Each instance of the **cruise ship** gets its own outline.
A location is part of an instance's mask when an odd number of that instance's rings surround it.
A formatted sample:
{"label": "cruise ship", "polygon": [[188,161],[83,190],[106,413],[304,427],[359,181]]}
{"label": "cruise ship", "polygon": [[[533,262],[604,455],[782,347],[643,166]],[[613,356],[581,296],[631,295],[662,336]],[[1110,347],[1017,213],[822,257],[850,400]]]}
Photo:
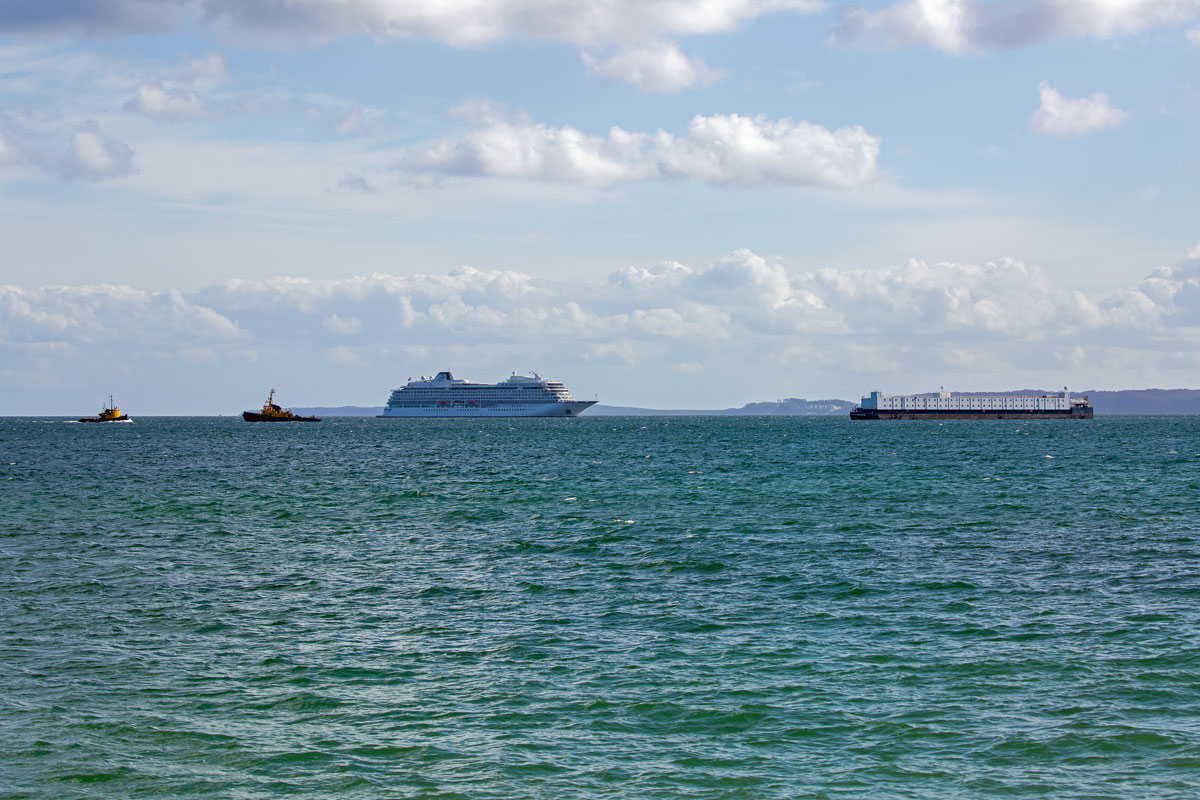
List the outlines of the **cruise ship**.
{"label": "cruise ship", "polygon": [[861,404],[849,413],[852,420],[987,419],[1090,419],[1094,417],[1094,410],[1086,396],[1073,398],[1066,387],[1061,393],[1040,395],[954,395],[943,388],[936,394],[891,396],[874,391],[862,399]]}
{"label": "cruise ship", "polygon": [[536,373],[527,376],[514,374],[498,384],[475,383],[462,379],[457,379],[448,371],[442,371],[432,378],[410,379],[406,385],[392,392],[380,418],[415,417],[576,417],[598,401],[594,400],[579,401],[574,399],[562,382],[546,379]]}

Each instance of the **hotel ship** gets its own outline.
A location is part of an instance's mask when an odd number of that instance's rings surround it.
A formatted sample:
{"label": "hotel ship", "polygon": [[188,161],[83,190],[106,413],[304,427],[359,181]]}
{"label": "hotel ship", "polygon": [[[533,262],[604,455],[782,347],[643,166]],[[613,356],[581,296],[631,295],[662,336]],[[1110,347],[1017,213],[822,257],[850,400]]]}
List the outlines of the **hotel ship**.
{"label": "hotel ship", "polygon": [[406,385],[392,392],[380,418],[411,417],[575,417],[594,404],[596,400],[576,401],[561,382],[545,379],[536,373],[529,376],[515,374],[497,384],[475,383],[454,377],[450,371],[442,371],[432,378],[410,379]]}
{"label": "hotel ship", "polygon": [[943,388],[935,395],[888,396],[876,391],[863,398],[860,406],[851,411],[850,418],[856,420],[990,419],[1090,419],[1094,417],[1094,410],[1087,397],[1073,398],[1065,387],[1062,392],[1051,395],[954,395]]}

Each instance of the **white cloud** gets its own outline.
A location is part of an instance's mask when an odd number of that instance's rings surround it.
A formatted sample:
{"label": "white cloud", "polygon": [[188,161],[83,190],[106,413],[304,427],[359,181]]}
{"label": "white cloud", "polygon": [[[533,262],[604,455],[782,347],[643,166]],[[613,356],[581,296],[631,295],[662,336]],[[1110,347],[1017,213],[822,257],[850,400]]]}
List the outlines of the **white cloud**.
{"label": "white cloud", "polygon": [[425,152],[417,165],[427,175],[503,177],[604,186],[654,179],[693,179],[715,184],[775,184],[848,187],[867,183],[874,175],[881,141],[857,125],[832,131],[808,121],[777,120],[733,114],[693,117],[685,134],[629,132],[614,126],[605,137],[588,135],[569,125],[557,128],[535,123],[523,116],[508,116],[485,109],[476,121],[474,129],[456,140],[443,140]]}
{"label": "white cloud", "polygon": [[622,48],[602,59],[586,52],[582,55],[585,64],[591,72],[603,78],[631,83],[643,92],[677,93],[685,89],[711,84],[722,77],[722,72],[710,68],[698,59],[688,58],[673,41],[652,41]]}
{"label": "white cloud", "polygon": [[17,162],[20,158],[20,154],[15,145],[9,142],[2,132],[0,132],[0,164]]}
{"label": "white cloud", "polygon": [[843,9],[829,39],[836,43],[888,49],[909,46],[925,46],[956,54],[975,50],[1021,46],[1053,38],[1090,36],[1105,38],[1138,33],[1157,27],[1186,24],[1200,16],[1200,0],[1006,0],[1000,3],[981,0],[903,0],[890,6],[872,11],[857,6]]}
{"label": "white cloud", "polygon": [[1112,106],[1106,94],[1101,92],[1094,93],[1090,98],[1067,98],[1043,81],[1039,86],[1041,105],[1031,118],[1034,128],[1046,134],[1063,137],[1075,137],[1091,131],[1119,125],[1129,116],[1126,112]]}
{"label": "white cloud", "polygon": [[511,0],[501,3],[490,0],[404,0],[311,0],[283,3],[273,0],[81,0],[71,3],[20,2],[0,7],[0,31],[55,30],[136,33],[179,28],[191,19],[249,33],[301,36],[317,39],[363,33],[383,38],[420,36],[463,46],[518,37],[534,37],[587,45],[645,40],[660,35],[712,34],[728,31],[766,14],[782,12],[809,13],[822,9],[822,0]]}
{"label": "white cloud", "polygon": [[[0,32],[63,32],[92,34],[141,34],[178,30],[197,23],[219,29],[249,42],[314,43],[342,37],[367,35],[377,40],[425,38],[459,47],[530,38],[569,43],[580,47],[585,61],[602,77],[634,83],[644,91],[673,92],[710,83],[721,75],[699,60],[683,54],[671,38],[728,33],[771,13],[810,14],[824,9],[825,0],[505,0],[403,0],[304,0],[295,3],[276,0],[78,0],[67,4],[25,0],[0,5]],[[192,85],[211,85],[227,79],[225,60],[217,53],[206,53],[173,71],[173,80]],[[604,58],[585,54],[616,48]]]}
{"label": "white cloud", "polygon": [[1196,27],[1188,30],[1185,33],[1187,40],[1193,44],[1200,45],[1200,27]]}
{"label": "white cloud", "polygon": [[150,292],[123,286],[101,285],[97,286],[60,286],[26,290],[15,286],[0,286],[0,340],[7,342],[55,342],[66,345],[124,345],[155,341],[170,347],[186,344],[235,341],[242,337],[237,324],[212,309],[189,301],[177,290]]}
{"label": "white cloud", "polygon": [[974,5],[964,0],[909,0],[875,12],[859,7],[849,7],[841,12],[838,23],[829,36],[834,42],[860,44],[888,49],[914,45],[926,45],[951,53],[960,53],[971,48],[971,20]]}
{"label": "white cloud", "polygon": [[[517,271],[487,271],[464,267],[443,274],[373,275],[327,280],[291,278],[228,281],[197,292],[148,292],[114,285],[32,289],[0,285],[0,347],[12,385],[29,385],[38,370],[63,376],[73,366],[103,375],[134,365],[172,365],[191,353],[195,363],[163,377],[172,366],[154,367],[150,388],[163,384],[213,395],[212,383],[241,368],[246,386],[262,380],[262,367],[235,367],[253,360],[308,386],[310,393],[329,392],[331,373],[363,387],[369,403],[399,371],[414,373],[449,366],[462,372],[484,364],[495,378],[513,368],[564,363],[583,375],[597,369],[615,384],[625,380],[698,381],[693,387],[716,391],[706,373],[751,381],[744,401],[782,395],[762,381],[783,374],[785,387],[848,385],[851,392],[871,388],[927,388],[968,373],[998,388],[1032,372],[1066,382],[1186,380],[1195,373],[1200,332],[1200,259],[1156,270],[1143,281],[1112,293],[1091,295],[1059,287],[1037,268],[1012,259],[973,264],[918,261],[877,268],[791,272],[781,263],[742,249],[701,268],[673,262],[616,269],[602,282],[539,280]],[[312,354],[326,354],[326,369],[313,373]]]}
{"label": "white cloud", "polygon": [[92,121],[68,133],[43,119],[18,118],[0,111],[0,163],[23,163],[36,167],[53,176],[69,180],[78,179],[95,181],[125,176],[134,172],[132,151],[126,144],[103,135]]}
{"label": "white cloud", "polygon": [[362,32],[384,37],[421,36],[457,44],[474,44],[515,37],[529,36],[588,45],[607,42],[640,41],[658,35],[710,34],[728,31],[767,13],[788,11],[806,13],[820,9],[820,0],[510,0],[502,4],[485,0],[461,0],[452,4],[439,0],[409,0],[400,4],[383,0],[313,0],[304,4],[281,4],[267,0],[202,0],[207,14],[228,24],[251,29],[290,30],[318,36]]}
{"label": "white cloud", "polygon": [[64,165],[64,173],[67,177],[91,180],[100,180],[128,175],[134,171],[132,160],[132,152],[128,146],[121,142],[108,138],[93,130],[83,130],[74,134],[69,158]]}
{"label": "white cloud", "polygon": [[401,338],[410,346],[451,342],[536,342],[549,336],[599,346],[618,339],[726,342],[730,347],[782,337],[820,336],[852,342],[938,339],[951,334],[960,345],[973,339],[1042,342],[1074,337],[1101,344],[1106,336],[1122,341],[1142,331],[1158,337],[1200,315],[1200,263],[1158,269],[1139,284],[1108,294],[1091,296],[1057,287],[1039,270],[1014,259],[978,264],[909,262],[889,267],[790,273],[779,263],[741,249],[701,269],[669,261],[649,268],[630,266],[614,270],[602,284],[544,281],[516,271],[481,271],[466,266],[444,274],[392,275],[379,273],[354,278],[322,280],[279,278],[263,281],[231,280],[185,296],[177,291],[149,292],[116,286],[55,287],[33,290],[0,286],[2,336],[9,341],[68,341],[159,339],[208,346],[249,336],[262,346],[329,342],[328,336],[362,335],[376,342]]}
{"label": "white cloud", "polygon": [[162,85],[153,85],[145,84],[138,87],[134,97],[124,106],[126,110],[135,111],[150,117],[165,118],[180,118],[205,116],[206,112],[203,101],[194,91],[180,88],[169,88]]}
{"label": "white cloud", "polygon": [[362,325],[357,318],[352,316],[344,318],[336,314],[330,314],[322,323],[325,329],[335,334],[342,335],[351,335],[356,334],[361,331]]}

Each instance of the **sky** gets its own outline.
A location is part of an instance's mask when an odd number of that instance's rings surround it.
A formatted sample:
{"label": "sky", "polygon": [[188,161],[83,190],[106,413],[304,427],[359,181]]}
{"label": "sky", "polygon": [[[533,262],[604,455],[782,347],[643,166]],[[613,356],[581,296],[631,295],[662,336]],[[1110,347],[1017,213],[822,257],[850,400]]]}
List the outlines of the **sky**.
{"label": "sky", "polygon": [[0,5],[0,414],[92,414],[111,392],[130,414],[232,414],[259,404],[272,385],[285,405],[382,405],[393,387],[440,370],[487,383],[532,370],[564,381],[577,397],[646,408],[719,408],[790,397],[855,399],[874,389],[894,394],[935,390],[1200,388],[1200,0],[888,0],[858,5],[808,0],[8,0]]}

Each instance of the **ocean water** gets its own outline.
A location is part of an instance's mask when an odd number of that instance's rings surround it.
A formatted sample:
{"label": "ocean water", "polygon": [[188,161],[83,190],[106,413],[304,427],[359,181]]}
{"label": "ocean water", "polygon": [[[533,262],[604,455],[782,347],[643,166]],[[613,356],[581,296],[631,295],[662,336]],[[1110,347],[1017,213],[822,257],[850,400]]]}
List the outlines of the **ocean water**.
{"label": "ocean water", "polygon": [[131,424],[93,426],[34,419],[0,419],[0,798],[1194,798],[1200,795],[1200,417],[1104,418],[1088,421],[854,423],[822,418],[583,418],[575,420],[329,420],[319,425],[250,425],[235,419],[138,419]]}

